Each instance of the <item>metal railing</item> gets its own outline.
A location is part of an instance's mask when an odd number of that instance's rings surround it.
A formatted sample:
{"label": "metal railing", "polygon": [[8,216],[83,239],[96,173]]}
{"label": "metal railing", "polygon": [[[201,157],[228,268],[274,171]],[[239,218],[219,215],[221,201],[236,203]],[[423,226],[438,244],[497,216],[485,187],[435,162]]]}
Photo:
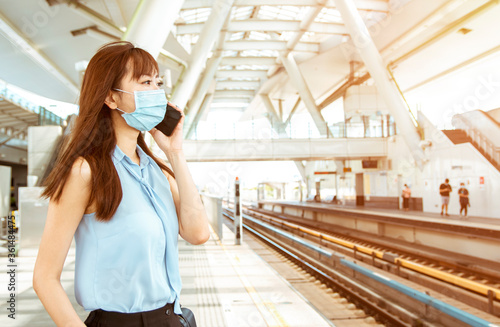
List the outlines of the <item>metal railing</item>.
{"label": "metal railing", "polygon": [[5,100],[15,105],[24,109],[32,112],[38,115],[38,121],[39,125],[63,125],[64,119],[55,114],[44,107],[34,103],[33,102],[14,92],[7,87],[7,85],[3,85],[0,89],[0,99]]}
{"label": "metal railing", "polygon": [[206,211],[209,222],[220,240],[224,239],[223,238],[222,223],[222,197],[219,197],[205,193],[201,193],[200,195]]}
{"label": "metal railing", "polygon": [[196,127],[193,134],[192,140],[248,140],[277,139],[306,139],[329,138],[376,138],[393,136],[397,134],[397,129],[394,121],[385,122],[370,120],[366,123],[360,122],[347,122],[325,123],[327,132],[326,136],[321,136],[315,124],[311,122],[306,122],[296,123],[290,122],[285,129],[285,133],[281,133],[277,132],[273,123],[264,119],[262,120],[253,120],[229,124],[225,123],[206,123],[200,122]]}

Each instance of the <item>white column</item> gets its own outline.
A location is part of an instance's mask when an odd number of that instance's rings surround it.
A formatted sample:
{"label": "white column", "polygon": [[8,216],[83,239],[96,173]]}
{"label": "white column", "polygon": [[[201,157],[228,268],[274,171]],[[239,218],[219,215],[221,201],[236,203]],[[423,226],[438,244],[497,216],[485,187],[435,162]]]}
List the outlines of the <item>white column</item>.
{"label": "white column", "polygon": [[327,129],[326,123],[322,115],[315,102],[314,98],[311,93],[304,78],[301,73],[298,66],[291,52],[286,56],[282,56],[280,57],[283,63],[292,83],[297,89],[299,93],[300,97],[306,106],[314,122],[320,133],[320,135],[325,136],[327,135]]}
{"label": "white column", "polygon": [[383,97],[385,102],[395,119],[399,132],[403,137],[411,152],[418,166],[421,167],[424,162],[424,153],[422,149],[419,145],[421,139],[413,122],[408,112],[408,109],[404,102],[395,85],[391,81],[385,65],[379,52],[370,36],[369,32],[352,0],[334,0],[336,8],[340,13],[354,43],[359,52],[361,57],[374,81],[378,90]]}
{"label": "white column", "polygon": [[[190,137],[199,120],[199,117],[202,103],[209,88],[214,79],[215,74],[221,60],[221,54],[219,53],[208,60],[206,69],[201,80],[198,84],[194,93],[189,103],[189,110],[185,112],[186,116],[185,117],[186,134],[185,137],[188,138]],[[171,101],[175,104],[177,102]]]}
{"label": "white column", "polygon": [[166,40],[182,7],[184,0],[175,0],[171,1],[159,0],[141,0],[137,7],[126,31],[121,40],[129,41],[146,50],[156,59]]}
{"label": "white column", "polygon": [[215,0],[211,13],[205,24],[202,32],[199,37],[197,42],[192,50],[191,57],[188,63],[188,67],[180,82],[179,86],[175,91],[172,97],[171,102],[176,104],[180,108],[184,109],[193,91],[208,56],[213,47],[214,43],[217,39],[222,28],[231,10],[234,0]]}

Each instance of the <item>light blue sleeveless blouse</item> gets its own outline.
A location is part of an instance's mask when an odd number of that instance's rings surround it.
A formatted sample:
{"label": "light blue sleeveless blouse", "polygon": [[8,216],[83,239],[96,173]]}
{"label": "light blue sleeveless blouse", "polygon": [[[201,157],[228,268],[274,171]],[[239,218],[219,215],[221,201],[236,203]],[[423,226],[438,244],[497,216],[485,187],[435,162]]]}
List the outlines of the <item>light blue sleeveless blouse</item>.
{"label": "light blue sleeveless blouse", "polygon": [[78,303],[87,311],[98,309],[128,313],[153,310],[161,307],[168,303],[175,302],[174,312],[180,314],[179,296],[181,289],[177,244],[179,228],[176,211],[168,180],[156,163],[137,145],[137,151],[140,158],[140,166],[135,163],[116,146],[112,158],[114,164],[120,179],[123,196],[115,214],[109,222],[98,222],[95,218],[95,213],[85,214],[75,232],[76,250],[75,277],[75,296]]}

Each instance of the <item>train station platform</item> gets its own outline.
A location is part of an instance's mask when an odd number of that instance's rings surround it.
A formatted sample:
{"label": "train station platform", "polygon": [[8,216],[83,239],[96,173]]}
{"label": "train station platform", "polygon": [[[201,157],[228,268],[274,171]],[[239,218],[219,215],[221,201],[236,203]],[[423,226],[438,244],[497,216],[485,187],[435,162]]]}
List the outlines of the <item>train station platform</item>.
{"label": "train station platform", "polygon": [[[245,243],[241,245],[234,245],[234,233],[224,226],[224,239],[221,243],[214,233],[204,245],[193,246],[179,238],[179,248],[180,268],[183,285],[181,296],[181,304],[193,310],[199,327],[250,326],[284,326],[311,327],[334,326],[330,321],[319,313],[282,277]],[[0,304],[0,326],[46,327],[55,325],[34,292],[32,285],[32,275],[37,253],[37,248],[22,249],[16,260],[18,270],[16,275],[18,288],[15,320],[7,318],[7,303]],[[73,244],[69,251],[61,277],[61,282],[79,316],[84,320],[89,315],[75,300],[74,289],[75,249]],[[0,288],[0,298],[7,298],[7,287]],[[7,285],[7,274],[2,274],[0,278],[2,285]],[[1,257],[0,261],[3,267],[7,267],[7,257]]]}
{"label": "train station platform", "polygon": [[[395,209],[381,208],[350,205],[335,204],[327,202],[294,201],[263,201],[263,203],[267,203],[286,204],[290,205],[324,209],[328,210],[343,211],[351,213],[357,213],[380,215],[386,215],[389,217],[398,217],[415,219],[416,218],[422,218],[441,219],[449,221],[463,221],[495,225],[500,225],[500,214],[498,218],[482,217],[473,215],[463,216],[455,214],[443,215],[436,213],[411,210],[407,211]],[[255,202],[251,205],[258,206]]]}

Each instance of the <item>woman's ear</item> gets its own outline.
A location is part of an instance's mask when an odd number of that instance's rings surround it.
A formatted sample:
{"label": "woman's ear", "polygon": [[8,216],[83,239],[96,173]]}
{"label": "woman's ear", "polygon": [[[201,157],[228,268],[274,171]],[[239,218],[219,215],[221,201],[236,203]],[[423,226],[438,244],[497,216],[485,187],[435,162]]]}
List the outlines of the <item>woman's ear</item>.
{"label": "woman's ear", "polygon": [[115,109],[119,106],[118,105],[116,101],[117,94],[110,90],[104,102],[110,109]]}

